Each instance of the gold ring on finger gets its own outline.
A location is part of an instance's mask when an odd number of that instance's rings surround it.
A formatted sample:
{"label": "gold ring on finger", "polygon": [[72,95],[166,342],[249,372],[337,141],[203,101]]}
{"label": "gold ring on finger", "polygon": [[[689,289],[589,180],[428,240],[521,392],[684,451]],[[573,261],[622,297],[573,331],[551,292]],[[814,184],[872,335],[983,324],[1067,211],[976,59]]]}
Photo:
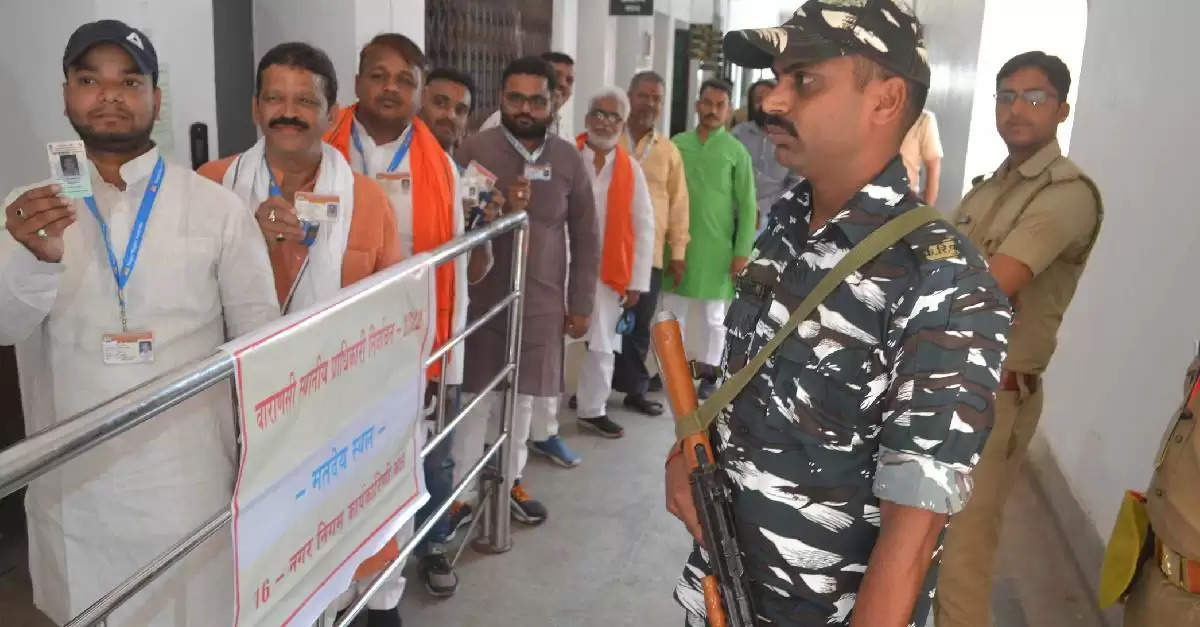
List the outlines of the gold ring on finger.
{"label": "gold ring on finger", "polygon": [[24,218],[24,212],[22,208],[19,207],[14,210],[14,215],[18,218]]}
{"label": "gold ring on finger", "polygon": [[36,235],[39,239],[44,240],[48,239],[48,233],[45,228],[41,228],[36,231]]}
{"label": "gold ring on finger", "polygon": [[275,239],[276,242],[280,242],[281,243],[285,241],[285,236],[282,234],[276,234]]}
{"label": "gold ring on finger", "polygon": [[271,209],[268,216],[268,221],[274,224],[277,220],[276,214],[274,209]]}

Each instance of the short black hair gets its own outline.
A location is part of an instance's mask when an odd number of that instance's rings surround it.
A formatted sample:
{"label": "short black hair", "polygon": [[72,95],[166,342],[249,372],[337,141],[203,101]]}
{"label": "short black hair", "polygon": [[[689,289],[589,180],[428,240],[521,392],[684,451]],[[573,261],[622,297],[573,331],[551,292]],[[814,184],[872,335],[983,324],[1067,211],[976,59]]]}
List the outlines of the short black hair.
{"label": "short black hair", "polygon": [[408,37],[398,33],[383,33],[376,36],[361,49],[359,57],[359,71],[361,72],[368,50],[374,47],[381,47],[389,49],[399,55],[410,65],[415,67],[424,72],[426,68],[426,58],[420,47]]}
{"label": "short black hair", "polygon": [[998,89],[1001,82],[1021,69],[1028,68],[1040,69],[1057,92],[1061,101],[1066,101],[1072,82],[1071,74],[1066,64],[1059,57],[1047,54],[1041,51],[1031,51],[1015,56],[1004,64],[997,75],[996,83]]}
{"label": "short black hair", "polygon": [[713,89],[719,90],[725,92],[729,97],[732,102],[733,89],[731,84],[726,81],[719,79],[707,79],[701,85],[698,94],[702,95],[706,90]]}
{"label": "short black hair", "polygon": [[557,75],[550,63],[541,57],[535,56],[529,56],[514,60],[506,67],[502,75],[501,88],[507,83],[508,78],[514,75],[529,75],[542,77],[548,80],[548,89],[552,92],[558,88]]}
{"label": "short black hair", "polygon": [[256,99],[261,93],[263,74],[267,68],[274,65],[279,65],[303,69],[311,72],[324,79],[324,94],[330,107],[336,104],[338,87],[335,69],[331,60],[325,52],[309,44],[301,42],[286,42],[278,45],[268,51],[259,62],[256,74]]}
{"label": "short black hair", "polygon": [[906,114],[902,127],[905,134],[917,120],[923,111],[928,99],[929,87],[911,79],[901,77],[872,59],[862,55],[852,57],[854,61],[854,75],[859,88],[863,89],[873,80],[886,80],[899,77],[903,80],[906,86],[907,100]]}
{"label": "short black hair", "polygon": [[572,66],[576,65],[574,59],[570,56],[561,52],[549,51],[539,56],[544,60],[551,63],[568,65]]}
{"label": "short black hair", "polygon": [[471,101],[469,107],[470,111],[474,113],[476,101],[476,88],[473,79],[467,74],[458,70],[450,68],[436,68],[430,72],[424,84],[428,85],[436,80],[443,80],[453,82],[462,85],[471,96]]}
{"label": "short black hair", "polygon": [[629,85],[629,91],[633,91],[641,82],[653,82],[660,85],[665,85],[665,80],[658,72],[651,70],[647,70],[636,73],[632,78]]}
{"label": "short black hair", "polygon": [[760,87],[767,86],[774,88],[778,85],[777,81],[773,79],[760,79],[752,84],[747,91],[747,103],[751,102],[754,91]]}

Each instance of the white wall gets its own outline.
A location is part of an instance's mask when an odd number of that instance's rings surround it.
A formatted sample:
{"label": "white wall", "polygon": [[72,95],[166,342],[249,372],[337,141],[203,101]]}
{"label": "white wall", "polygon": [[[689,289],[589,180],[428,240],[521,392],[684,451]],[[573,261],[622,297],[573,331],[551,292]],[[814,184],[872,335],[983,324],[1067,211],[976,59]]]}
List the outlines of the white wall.
{"label": "white wall", "polygon": [[359,52],[356,14],[354,10],[347,10],[348,0],[335,3],[322,0],[254,0],[254,43],[256,64],[268,50],[281,43],[292,41],[307,42],[324,50],[333,61],[339,84],[338,97],[339,102],[348,103],[355,100],[353,81]]}
{"label": "white wall", "polygon": [[[1200,4],[1190,0],[1159,0],[1151,12],[1139,4],[1107,0],[1091,1],[1090,31],[1083,62],[1084,81],[1079,94],[1072,157],[1100,184],[1107,209],[1101,237],[1064,324],[1060,346],[1047,379],[1047,400],[1041,428],[1076,497],[1101,538],[1109,534],[1123,488],[1145,489],[1157,447],[1169,416],[1180,401],[1183,372],[1200,337],[1200,292],[1196,288],[1196,269],[1200,267],[1200,214],[1187,186],[1195,177],[1195,147],[1200,144],[1200,125],[1194,112],[1198,89],[1187,77],[1194,75],[1193,26],[1200,18]],[[1109,33],[1123,33],[1118,42]]]}
{"label": "white wall", "polygon": [[[578,8],[579,0],[554,0],[552,21],[551,44],[551,49],[567,54],[577,60],[576,70],[577,74],[588,65],[585,59],[580,58],[578,44],[579,21]],[[577,128],[582,130],[582,126],[575,126],[575,114],[577,98],[573,97],[559,112],[563,127],[559,130],[573,137]]]}
{"label": "white wall", "polygon": [[572,112],[573,129],[581,133],[585,127],[587,100],[605,86],[613,84],[615,80],[617,49],[617,23],[620,18],[609,16],[609,3],[586,0],[578,0],[578,17],[575,94],[573,98],[575,105]]}
{"label": "white wall", "polygon": [[[1087,25],[1087,0],[988,0],[985,4],[982,33],[980,39],[971,127],[963,177],[963,190],[969,190],[971,178],[994,171],[1009,154],[995,127],[995,76],[1004,63],[1016,55],[1033,50],[1040,50],[1063,59],[1075,80],[1067,100],[1073,107],[1077,100],[1079,80]],[[1065,153],[1070,146],[1074,115],[1059,127],[1059,139]],[[1030,20],[1029,15],[1038,15],[1038,19]],[[949,196],[958,201],[959,195]]]}
{"label": "white wall", "polygon": [[68,36],[82,23],[105,18],[120,19],[147,32],[168,72],[171,107],[170,144],[176,147],[172,155],[177,162],[189,164],[188,128],[194,121],[208,124],[213,155],[217,145],[211,0],[73,0],[56,2],[8,1],[0,9],[0,84],[8,86],[5,115],[0,117],[0,131],[6,142],[0,154],[0,189],[4,190],[45,179],[49,175],[44,144],[76,137],[63,113],[61,59]]}

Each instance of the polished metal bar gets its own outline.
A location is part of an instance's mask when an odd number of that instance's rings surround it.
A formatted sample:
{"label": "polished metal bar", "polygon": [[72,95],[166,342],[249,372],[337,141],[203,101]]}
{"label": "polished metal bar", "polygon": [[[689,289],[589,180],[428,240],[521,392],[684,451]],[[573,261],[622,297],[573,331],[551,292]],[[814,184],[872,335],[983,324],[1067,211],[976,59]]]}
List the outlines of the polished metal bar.
{"label": "polished metal bar", "polygon": [[512,366],[505,366],[500,373],[496,376],[484,387],[482,392],[478,394],[464,407],[460,411],[443,432],[435,434],[431,440],[427,442],[421,451],[422,458],[430,454],[435,447],[439,444],[484,400],[484,396],[499,386],[511,371]]}
{"label": "polished metal bar", "polygon": [[226,527],[231,521],[231,510],[224,510],[199,527],[183,540],[170,548],[98,600],[91,606],[67,623],[64,627],[79,627],[91,625],[101,622],[116,608],[150,583],[156,578],[209,538]]}
{"label": "polished metal bar", "polygon": [[437,381],[438,388],[435,401],[435,415],[436,429],[435,433],[439,434],[443,432],[445,426],[446,408],[447,404],[446,393],[447,387],[446,382],[446,378],[449,353],[443,353],[440,359],[440,364],[439,375]]}
{"label": "polished metal bar", "polygon": [[37,477],[69,460],[181,403],[232,375],[234,367],[233,359],[223,354],[216,354],[179,367],[145,383],[116,398],[20,441],[0,452],[0,497],[11,494]]}
{"label": "polished metal bar", "polygon": [[516,294],[509,294],[502,299],[494,306],[477,319],[472,321],[463,331],[451,338],[443,345],[434,350],[426,361],[426,366],[430,366],[443,355],[450,352],[456,344],[461,342],[499,314],[507,309],[509,304],[516,300],[520,296]]}
{"label": "polished metal bar", "polygon": [[356,617],[366,606],[368,599],[378,591],[386,581],[397,569],[402,568],[409,555],[425,537],[440,518],[448,512],[453,502],[458,499],[477,478],[502,448],[508,444],[507,434],[502,434],[496,443],[492,444],[452,492],[448,499],[433,513],[400,550],[398,557],[394,560],[377,575],[368,588],[348,609],[343,612],[341,621],[335,627],[349,627]]}

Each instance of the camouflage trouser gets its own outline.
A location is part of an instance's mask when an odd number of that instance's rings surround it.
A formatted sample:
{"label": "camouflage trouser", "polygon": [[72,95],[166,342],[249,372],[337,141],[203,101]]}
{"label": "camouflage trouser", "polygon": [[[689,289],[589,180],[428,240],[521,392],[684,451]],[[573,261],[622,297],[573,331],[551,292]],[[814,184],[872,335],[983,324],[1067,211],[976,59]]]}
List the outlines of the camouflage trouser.
{"label": "camouflage trouser", "polygon": [[970,500],[962,511],[950,519],[934,605],[937,627],[977,627],[991,624],[990,601],[996,548],[999,542],[1004,505],[1019,472],[1042,411],[1043,396],[1041,383],[1038,379],[1035,391],[997,391],[995,406],[995,422],[980,459],[972,474],[974,485]]}
{"label": "camouflage trouser", "polygon": [[1152,562],[1148,562],[1142,565],[1140,574],[1134,583],[1126,604],[1124,619],[1124,627],[1157,627],[1162,626],[1183,627],[1200,627],[1200,595],[1193,595],[1168,582],[1157,565]]}

